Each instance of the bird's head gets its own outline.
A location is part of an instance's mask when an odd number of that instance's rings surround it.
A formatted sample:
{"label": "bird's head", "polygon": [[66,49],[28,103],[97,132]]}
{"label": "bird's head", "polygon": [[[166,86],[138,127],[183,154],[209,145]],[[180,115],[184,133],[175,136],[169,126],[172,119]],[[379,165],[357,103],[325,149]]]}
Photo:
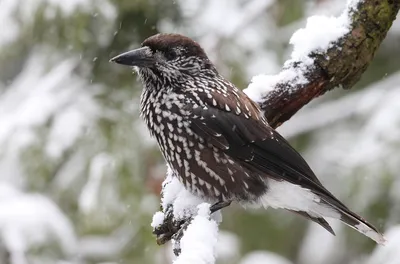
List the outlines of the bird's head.
{"label": "bird's head", "polygon": [[211,72],[215,72],[215,68],[208,58],[204,51],[198,43],[187,37],[177,34],[157,34],[146,39],[142,44],[140,48],[123,53],[111,59],[110,61],[121,64],[133,67],[138,71],[140,75],[154,75],[158,77],[175,78],[190,75],[194,75],[205,70]]}

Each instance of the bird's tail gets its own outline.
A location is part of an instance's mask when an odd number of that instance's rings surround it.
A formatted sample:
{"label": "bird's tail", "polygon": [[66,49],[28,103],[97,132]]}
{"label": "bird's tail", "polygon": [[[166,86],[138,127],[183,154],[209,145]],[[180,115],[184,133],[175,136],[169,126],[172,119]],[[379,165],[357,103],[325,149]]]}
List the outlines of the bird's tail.
{"label": "bird's tail", "polygon": [[353,212],[341,203],[338,201],[333,201],[329,202],[330,199],[324,200],[326,199],[321,199],[321,201],[333,208],[337,212],[339,213],[339,217],[336,217],[345,224],[361,233],[375,241],[377,243],[382,245],[385,244],[386,240],[382,234],[372,225],[360,216]]}

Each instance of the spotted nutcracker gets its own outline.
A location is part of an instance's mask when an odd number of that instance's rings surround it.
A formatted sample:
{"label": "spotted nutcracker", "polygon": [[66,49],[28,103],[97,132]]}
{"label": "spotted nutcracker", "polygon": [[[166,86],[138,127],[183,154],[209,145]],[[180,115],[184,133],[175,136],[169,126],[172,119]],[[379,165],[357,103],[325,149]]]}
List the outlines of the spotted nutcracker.
{"label": "spotted nutcracker", "polygon": [[269,125],[258,106],[249,97],[220,75],[199,44],[187,37],[176,34],[158,34],[145,40],[141,48],[126,52],[110,60],[123,65],[133,66],[144,86],[140,103],[140,113],[146,124],[151,135],[155,137],[166,162],[186,189],[208,201],[226,205],[233,201],[260,205],[265,207],[282,208],[301,215],[319,224],[334,235],[334,231],[323,217],[336,218],[379,243],[384,243],[384,239],[377,229],[349,209],[324,187],[298,152],[277,132]]}

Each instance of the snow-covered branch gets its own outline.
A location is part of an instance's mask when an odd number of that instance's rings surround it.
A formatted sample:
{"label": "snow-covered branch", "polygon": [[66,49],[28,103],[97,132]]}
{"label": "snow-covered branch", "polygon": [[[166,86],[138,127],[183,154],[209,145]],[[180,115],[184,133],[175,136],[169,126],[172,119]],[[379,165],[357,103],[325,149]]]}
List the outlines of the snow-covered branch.
{"label": "snow-covered branch", "polygon": [[[371,61],[376,50],[384,38],[398,12],[400,5],[398,1],[349,0],[344,12],[338,17],[313,16],[309,18],[306,27],[297,31],[292,37],[290,42],[293,46],[293,52],[291,58],[285,63],[281,72],[276,75],[263,75],[254,77],[251,84],[245,91],[249,97],[259,104],[264,111],[268,120],[273,127],[277,127],[291,117],[301,108],[313,99],[336,87],[350,88],[356,83]],[[179,256],[175,263],[183,263],[180,259],[189,254],[185,249],[196,247],[197,263],[213,264],[215,259],[215,241],[218,220],[208,211],[204,209],[208,205],[185,190],[176,178],[170,172],[163,185],[163,196],[162,207],[163,211],[156,214],[152,224],[158,243],[162,244],[172,239],[175,246],[174,253]],[[194,241],[185,236],[193,237],[196,231],[201,233],[201,238]],[[190,247],[185,243],[189,241],[193,243]]]}
{"label": "snow-covered branch", "polygon": [[[154,234],[157,235],[157,244],[163,244],[172,239],[173,243],[173,247],[175,255],[180,255],[175,263],[214,263],[215,259],[214,252],[217,240],[218,228],[218,224],[221,220],[221,215],[219,211],[211,214],[209,204],[188,192],[173,174],[172,170],[168,169],[167,176],[163,183],[162,194],[162,212],[157,212],[153,217],[152,226],[154,229]],[[183,262],[189,259],[194,258],[202,260],[199,262]],[[179,254],[185,250],[184,254]]]}
{"label": "snow-covered branch", "polygon": [[308,18],[306,27],[295,32],[290,41],[294,46],[291,58],[285,63],[282,71],[277,75],[264,75],[254,77],[246,93],[261,106],[271,126],[276,127],[286,121],[305,105],[315,98],[336,87],[341,87],[349,90],[360,78],[362,74],[367,68],[380,44],[385,37],[400,8],[399,1],[348,0],[346,8],[342,14],[338,17],[315,16]]}

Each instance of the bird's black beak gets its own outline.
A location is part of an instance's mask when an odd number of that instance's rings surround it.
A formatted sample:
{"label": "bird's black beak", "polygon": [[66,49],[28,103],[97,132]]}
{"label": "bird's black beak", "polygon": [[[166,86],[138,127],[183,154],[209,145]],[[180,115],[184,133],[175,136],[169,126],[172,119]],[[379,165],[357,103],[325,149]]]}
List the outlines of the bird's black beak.
{"label": "bird's black beak", "polygon": [[151,51],[148,47],[143,47],[138,49],[137,49],[123,53],[111,59],[110,62],[114,62],[120,64],[130,66],[145,67],[149,67],[153,65],[154,65],[155,61]]}

